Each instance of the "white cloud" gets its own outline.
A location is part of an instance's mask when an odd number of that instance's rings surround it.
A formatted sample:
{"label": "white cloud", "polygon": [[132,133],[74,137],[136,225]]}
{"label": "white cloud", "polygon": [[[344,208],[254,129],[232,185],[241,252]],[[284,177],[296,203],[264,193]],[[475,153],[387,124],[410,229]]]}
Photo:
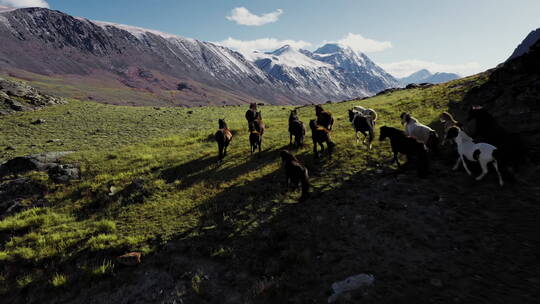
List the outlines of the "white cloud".
{"label": "white cloud", "polygon": [[422,69],[426,69],[433,73],[438,72],[456,73],[462,76],[468,76],[482,71],[483,70],[480,64],[476,62],[472,62],[460,64],[442,64],[420,60],[406,60],[402,61],[389,63],[378,63],[378,65],[394,76],[399,78],[408,76],[417,71]]}
{"label": "white cloud", "polygon": [[305,48],[311,46],[311,43],[305,41],[299,40],[281,40],[274,38],[264,38],[252,40],[240,40],[230,37],[225,40],[215,43],[232,49],[233,49],[241,53],[249,59],[253,56],[253,51],[265,51],[274,50],[281,47],[285,45],[289,45],[295,48]]}
{"label": "white cloud", "polygon": [[46,1],[42,0],[0,0],[0,5],[2,5],[10,7],[17,7],[15,8],[24,7],[42,7],[49,8],[49,4]]}
{"label": "white cloud", "polygon": [[264,14],[259,16],[252,13],[245,7],[239,7],[232,9],[231,14],[232,15],[225,17],[229,20],[236,22],[237,24],[251,26],[260,26],[265,24],[272,23],[278,21],[279,17],[284,11],[281,9],[277,9],[276,11]]}
{"label": "white cloud", "polygon": [[362,35],[358,34],[349,33],[344,37],[336,42],[342,45],[347,46],[358,52],[368,53],[379,52],[393,47],[392,43],[388,41],[379,41],[363,37]]}

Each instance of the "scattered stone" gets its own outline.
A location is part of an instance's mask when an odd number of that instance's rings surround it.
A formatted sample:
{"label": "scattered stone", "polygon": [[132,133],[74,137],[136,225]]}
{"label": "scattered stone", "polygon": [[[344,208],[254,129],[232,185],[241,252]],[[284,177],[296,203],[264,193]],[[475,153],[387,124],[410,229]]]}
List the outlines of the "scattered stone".
{"label": "scattered stone", "polygon": [[441,280],[436,278],[432,278],[431,280],[430,278],[430,283],[432,286],[440,288],[443,285]]}
{"label": "scattered stone", "polygon": [[187,114],[191,115],[192,113],[193,115],[193,111],[191,110],[186,112],[188,113]]}
{"label": "scattered stone", "polygon": [[6,151],[10,151],[11,149],[11,151],[15,150],[15,147],[11,146],[7,146],[5,149]]}
{"label": "scattered stone", "polygon": [[44,119],[38,119],[32,122],[31,123],[31,124],[36,125],[42,124],[46,122]]}
{"label": "scattered stone", "polygon": [[141,259],[142,255],[140,252],[131,252],[117,257],[116,260],[118,263],[127,266],[135,266],[141,263]]}
{"label": "scattered stone", "polygon": [[50,139],[45,143],[53,143],[60,142],[60,139]]}
{"label": "scattered stone", "polygon": [[55,182],[60,183],[65,183],[70,181],[71,180],[80,178],[80,170],[74,166],[70,164],[61,164],[53,167],[49,169],[48,173],[50,178]]}
{"label": "scattered stone", "polygon": [[331,287],[334,293],[328,298],[328,303],[332,303],[338,300],[343,294],[363,287],[372,285],[375,279],[373,275],[369,274],[364,274],[360,274],[349,277],[342,281],[334,282]]}

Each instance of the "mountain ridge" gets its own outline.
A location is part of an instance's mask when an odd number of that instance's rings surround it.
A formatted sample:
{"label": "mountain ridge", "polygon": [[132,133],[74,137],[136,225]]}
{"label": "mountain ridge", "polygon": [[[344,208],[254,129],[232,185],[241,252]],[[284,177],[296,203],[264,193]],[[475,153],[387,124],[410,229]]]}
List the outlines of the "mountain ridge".
{"label": "mountain ridge", "polygon": [[[357,78],[352,84],[354,89],[339,90],[340,84],[347,82],[342,72],[329,70],[317,73],[324,74],[307,81],[293,81],[295,77],[278,77],[247,59],[240,53],[216,44],[138,27],[71,16],[61,12],[42,8],[24,8],[0,12],[0,36],[4,42],[0,52],[0,68],[11,77],[28,77],[29,73],[54,78],[46,79],[47,85],[39,81],[40,89],[52,91],[48,84],[57,80],[63,85],[69,84],[75,88],[66,89],[68,96],[117,104],[152,104],[152,98],[159,105],[184,105],[191,106],[213,104],[240,104],[254,101],[275,104],[305,104],[372,95],[396,83],[393,79],[377,81],[387,76],[383,70],[371,75],[358,73],[354,77],[368,77],[366,81]],[[324,90],[329,83],[334,83],[335,90]],[[178,86],[184,88],[186,83],[189,90],[177,90]],[[319,65],[324,66],[328,63],[319,60]],[[368,82],[378,82],[370,88]],[[79,83],[74,83],[73,78],[78,78]],[[309,58],[309,62],[313,63],[314,58]],[[325,78],[326,82],[316,83]]]}

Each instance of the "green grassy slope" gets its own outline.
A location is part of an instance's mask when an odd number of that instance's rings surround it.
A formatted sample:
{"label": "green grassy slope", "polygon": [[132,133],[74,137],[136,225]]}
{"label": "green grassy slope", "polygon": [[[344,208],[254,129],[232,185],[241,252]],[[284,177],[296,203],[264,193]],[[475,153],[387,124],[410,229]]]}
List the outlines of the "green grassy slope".
{"label": "green grassy slope", "polygon": [[[210,107],[186,109],[182,108],[118,107],[74,100],[68,104],[5,117],[0,120],[0,158],[7,159],[14,156],[43,151],[77,151],[63,160],[69,163],[79,163],[82,170],[82,179],[66,185],[55,185],[44,174],[30,173],[33,179],[48,187],[45,207],[32,208],[0,221],[0,260],[4,266],[0,275],[1,291],[17,294],[17,290],[68,288],[95,276],[118,272],[113,263],[114,256],[133,250],[157,256],[164,245],[172,241],[200,243],[209,235],[216,235],[233,243],[252,234],[263,226],[291,211],[290,206],[295,205],[300,193],[296,192],[283,193],[283,174],[280,169],[279,151],[288,145],[287,118],[291,107],[263,106],[261,111],[268,129],[263,138],[263,153],[250,157],[244,107]],[[379,114],[378,126],[386,125],[399,126],[399,112],[410,112],[421,121],[435,124],[440,112],[447,110],[449,101],[459,102],[467,90],[485,81],[483,74],[424,89],[403,90],[363,100],[324,105],[335,115],[336,121],[332,137],[337,144],[334,159],[313,159],[310,135],[308,130],[305,147],[295,152],[310,170],[314,199],[347,187],[347,181],[363,176],[368,179],[389,167],[385,160],[390,158],[389,143],[375,140],[372,152],[356,143],[346,110],[357,104],[375,109]],[[216,166],[217,145],[213,140],[218,118],[225,118],[235,135],[224,163]],[[246,255],[241,247],[229,246],[212,238],[212,242],[204,243],[205,255],[214,258],[234,259]],[[300,119],[306,123],[314,116],[314,107],[299,108]],[[130,184],[141,178],[143,187],[133,192]],[[39,125],[28,124],[39,117],[47,122]],[[31,206],[35,198],[22,203]],[[3,150],[10,145],[16,150]],[[59,142],[46,142],[57,138]]]}

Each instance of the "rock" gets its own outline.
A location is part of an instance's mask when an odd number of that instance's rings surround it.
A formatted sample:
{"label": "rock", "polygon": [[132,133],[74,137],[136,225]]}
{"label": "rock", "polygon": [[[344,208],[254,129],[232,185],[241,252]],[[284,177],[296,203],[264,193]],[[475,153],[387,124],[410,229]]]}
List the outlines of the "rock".
{"label": "rock", "polygon": [[31,123],[31,124],[36,125],[42,124],[46,122],[44,119],[38,119],[32,122]]}
{"label": "rock", "polygon": [[60,183],[65,183],[70,181],[71,180],[80,178],[80,170],[74,166],[69,164],[61,164],[63,165],[58,165],[53,167],[48,170],[49,177],[55,182]]}
{"label": "rock", "polygon": [[116,260],[118,263],[127,266],[135,266],[141,263],[141,259],[142,255],[140,252],[131,252],[117,257]]}
{"label": "rock", "polygon": [[60,139],[50,139],[45,142],[47,143],[53,143],[60,142]]}
{"label": "rock", "polygon": [[48,171],[60,165],[58,163],[59,158],[73,152],[67,151],[69,152],[52,152],[19,157],[14,158],[0,165],[0,177],[5,176],[12,174],[16,175],[25,173],[31,171]]}
{"label": "rock", "polygon": [[345,280],[336,282],[332,284],[332,289],[334,293],[328,298],[328,303],[332,303],[338,300],[343,294],[363,287],[372,285],[375,279],[373,275],[369,274],[365,274],[361,273],[363,274],[359,274],[346,278]]}
{"label": "rock", "polygon": [[15,147],[11,146],[7,146],[5,149],[6,151],[15,150]]}
{"label": "rock", "polygon": [[431,280],[430,278],[430,284],[435,287],[439,287],[439,289],[443,285],[441,280],[436,278],[432,278]]}

